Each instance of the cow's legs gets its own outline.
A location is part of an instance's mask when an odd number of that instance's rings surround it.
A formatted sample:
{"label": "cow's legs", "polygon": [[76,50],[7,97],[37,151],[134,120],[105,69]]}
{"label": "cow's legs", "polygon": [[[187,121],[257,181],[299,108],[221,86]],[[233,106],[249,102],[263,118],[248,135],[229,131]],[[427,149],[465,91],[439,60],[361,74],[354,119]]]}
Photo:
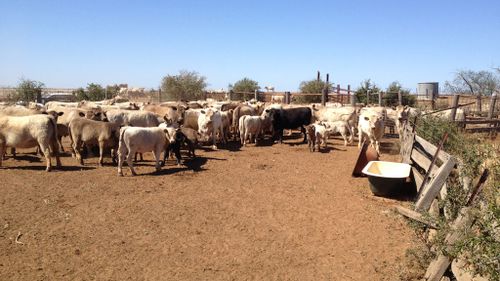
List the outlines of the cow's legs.
{"label": "cow's legs", "polygon": [[361,128],[358,127],[358,148],[360,149],[361,147],[363,135]]}
{"label": "cow's legs", "polygon": [[212,148],[213,150],[217,150],[216,141],[216,135],[215,130],[212,134],[212,138],[213,142]]}
{"label": "cow's legs", "polygon": [[46,160],[46,170],[48,173],[51,169],[51,155],[49,146],[39,141],[39,145],[44,156]]}
{"label": "cow's legs", "polygon": [[5,143],[0,143],[0,166],[1,168],[4,156],[6,150],[6,146]]}
{"label": "cow's legs", "polygon": [[130,169],[133,176],[137,175],[136,174],[136,173],[133,166],[133,158],[135,154],[135,152],[129,150],[127,157],[127,163]]}
{"label": "cow's legs", "polygon": [[64,152],[64,148],[62,144],[62,136],[58,136],[58,143],[60,147],[61,152]]}
{"label": "cow's legs", "polygon": [[126,145],[120,145],[118,153],[118,174],[119,176],[123,176],[123,172],[122,169],[123,163],[125,159],[127,151],[127,148],[124,146]]}
{"label": "cow's legs", "polygon": [[159,172],[161,169],[160,159],[161,157],[161,151],[163,150],[159,149],[155,149],[157,150],[153,151],[154,156],[155,160],[155,166],[156,172]]}
{"label": "cow's legs", "polygon": [[78,140],[75,140],[73,144],[73,150],[75,154],[77,160],[79,161],[80,165],[84,165],[83,158],[82,160],[82,155],[80,153],[80,149],[82,145],[82,142]]}
{"label": "cow's legs", "polygon": [[53,156],[56,158],[56,167],[58,167],[58,169],[61,165],[60,157],[58,148],[59,149],[58,145],[61,143],[55,143],[58,141],[56,140],[55,140],[56,142],[51,142],[50,146],[52,151]]}
{"label": "cow's legs", "polygon": [[306,130],[304,126],[301,126],[301,133],[302,133],[304,137],[303,139],[303,143],[306,143],[307,141],[307,137]]}
{"label": "cow's legs", "polygon": [[99,166],[103,166],[103,161],[104,145],[104,141],[99,141]]}

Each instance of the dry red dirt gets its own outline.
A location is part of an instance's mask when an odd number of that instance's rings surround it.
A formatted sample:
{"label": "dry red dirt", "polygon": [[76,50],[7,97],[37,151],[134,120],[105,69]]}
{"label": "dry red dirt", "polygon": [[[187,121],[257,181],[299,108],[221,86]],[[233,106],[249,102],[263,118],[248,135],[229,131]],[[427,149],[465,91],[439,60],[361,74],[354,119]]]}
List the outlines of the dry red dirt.
{"label": "dry red dirt", "polygon": [[[411,246],[414,236],[404,220],[391,212],[391,206],[398,201],[372,197],[366,178],[355,179],[350,176],[358,154],[357,146],[342,147],[340,139],[333,142],[335,148],[325,153],[310,153],[306,145],[296,145],[297,140],[286,140],[286,144],[256,147],[252,145],[240,149],[235,145],[216,151],[198,150],[199,158],[177,168],[171,159],[159,174],[154,173],[153,162],[147,161],[139,164],[137,177],[131,177],[127,167],[124,177],[118,177],[115,166],[96,167],[97,158],[89,158],[82,169],[69,155],[62,159],[63,169],[48,173],[44,172],[44,162],[30,154],[20,154],[18,159],[7,159],[0,171],[0,280],[399,280],[398,268],[403,262],[405,250]],[[383,160],[397,160],[397,155],[383,154]]]}

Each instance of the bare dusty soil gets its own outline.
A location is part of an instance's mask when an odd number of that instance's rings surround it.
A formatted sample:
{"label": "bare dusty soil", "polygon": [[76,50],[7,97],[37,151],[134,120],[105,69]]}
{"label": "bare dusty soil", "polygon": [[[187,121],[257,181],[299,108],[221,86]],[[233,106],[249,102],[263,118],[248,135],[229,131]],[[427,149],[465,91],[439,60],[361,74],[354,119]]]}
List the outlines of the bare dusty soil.
{"label": "bare dusty soil", "polygon": [[[186,161],[180,168],[171,159],[160,173],[155,173],[151,154],[146,154],[146,161],[137,164],[139,176],[131,178],[129,169],[125,167],[125,177],[118,177],[115,166],[96,167],[97,158],[86,159],[86,167],[80,167],[69,154],[62,158],[63,168],[49,173],[44,172],[44,163],[39,157],[22,150],[16,159],[8,158],[0,170],[0,280],[399,280],[398,267],[403,263],[405,250],[411,247],[415,237],[404,221],[390,210],[397,200],[377,198],[371,195],[366,178],[352,178],[351,173],[358,154],[357,146],[342,147],[340,139],[330,140],[334,147],[320,153],[310,153],[306,145],[298,145],[299,138],[285,140],[284,144],[265,143],[257,147],[251,145],[240,149],[238,144],[231,144],[216,151],[198,149],[198,158]],[[387,153],[392,144],[386,142],[382,159],[398,161],[398,156]]]}

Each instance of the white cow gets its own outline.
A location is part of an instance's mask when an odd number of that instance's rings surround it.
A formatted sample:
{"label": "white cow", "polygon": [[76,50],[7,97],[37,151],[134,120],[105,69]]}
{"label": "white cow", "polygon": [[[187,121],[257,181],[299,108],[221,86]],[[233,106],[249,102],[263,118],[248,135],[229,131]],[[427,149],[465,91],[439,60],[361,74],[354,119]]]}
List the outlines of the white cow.
{"label": "white cow", "polygon": [[356,108],[348,106],[349,107],[324,107],[313,105],[312,108],[313,117],[315,121],[331,122],[340,121],[345,121],[348,123],[352,131],[356,127],[357,121],[357,115]]}
{"label": "white cow", "polygon": [[127,159],[127,163],[133,176],[137,175],[133,166],[133,158],[136,153],[153,152],[156,162],[155,166],[156,171],[160,171],[161,167],[161,152],[165,153],[168,146],[173,139],[172,138],[166,129],[155,127],[146,128],[140,127],[133,127],[125,126],[120,129],[120,133],[118,153],[118,175],[123,176],[122,167],[126,157]]}
{"label": "white cow", "polygon": [[145,111],[131,110],[108,110],[106,114],[108,121],[119,125],[123,125],[139,127],[157,127],[160,123],[157,116],[153,113]]}
{"label": "white cow", "polygon": [[217,136],[218,134],[222,138],[222,142],[225,144],[227,140],[225,139],[223,127],[222,117],[220,111],[212,108],[201,110],[198,119],[198,130],[201,135],[208,139],[212,136],[213,143],[212,147],[215,151],[217,148],[216,144]]}
{"label": "white cow", "polygon": [[380,153],[380,139],[383,137],[385,126],[384,122],[385,118],[381,113],[374,110],[365,110],[360,113],[358,124],[358,148],[360,148],[365,138],[370,141],[370,143],[376,150],[379,155]]}
{"label": "white cow", "polygon": [[20,116],[6,116],[0,117],[0,167],[2,163],[3,156],[7,147],[20,148],[30,148],[39,146],[46,159],[46,171],[51,171],[51,159],[52,153],[56,158],[56,164],[58,167],[61,165],[58,153],[57,128],[56,121],[52,116],[39,114],[40,115]]}
{"label": "white cow", "polygon": [[[351,128],[347,122],[345,121],[336,121],[334,122],[320,122],[321,125],[325,126],[328,135],[330,135],[338,133],[343,137],[344,141],[344,146],[347,146],[347,142],[352,143],[354,135]],[[349,135],[349,140],[348,138]]]}
{"label": "white cow", "polygon": [[253,140],[257,145],[257,139],[262,131],[262,127],[265,117],[261,116],[255,116],[245,115],[240,118],[239,123],[240,139],[242,145],[246,146],[248,138],[250,144]]}

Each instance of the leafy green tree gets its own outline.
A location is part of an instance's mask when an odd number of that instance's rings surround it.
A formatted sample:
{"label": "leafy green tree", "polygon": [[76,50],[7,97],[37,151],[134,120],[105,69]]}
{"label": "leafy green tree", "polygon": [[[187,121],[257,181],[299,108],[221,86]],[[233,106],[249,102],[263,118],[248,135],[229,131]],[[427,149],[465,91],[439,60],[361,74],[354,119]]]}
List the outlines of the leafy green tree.
{"label": "leafy green tree", "polygon": [[83,100],[89,100],[89,98],[84,88],[80,87],[79,88],[75,90],[72,93],[74,97],[75,95],[76,100],[80,101]]}
{"label": "leafy green tree", "polygon": [[183,70],[184,71],[180,71],[178,75],[168,75],[162,78],[161,85],[161,89],[167,100],[193,100],[202,99],[204,96],[203,92],[207,85],[206,78],[193,71],[191,72]]}
{"label": "leafy green tree", "polygon": [[115,84],[116,85],[110,85],[106,86],[106,98],[110,99],[118,95],[120,88],[119,86]]}
{"label": "leafy green tree", "polygon": [[[317,103],[321,102],[321,94],[323,90],[327,85],[326,81],[314,79],[309,81],[301,81],[299,88],[300,92],[304,94],[319,94],[317,95],[298,95],[294,96],[294,100],[298,103]],[[333,84],[329,82],[328,89],[331,89]]]}
{"label": "leafy green tree", "polygon": [[370,100],[367,100],[367,92],[369,91],[370,94],[377,93],[381,90],[380,89],[375,83],[370,80],[372,79],[366,79],[361,83],[359,88],[357,89],[355,93],[357,102],[368,104],[375,101],[370,98]]}
{"label": "leafy green tree", "polygon": [[398,104],[398,92],[400,91],[402,95],[402,104],[405,105],[414,106],[416,102],[416,100],[415,96],[410,95],[410,91],[406,89],[404,89],[398,81],[395,81],[390,84],[389,85],[385,94],[384,93],[383,105],[388,106],[394,106]]}
{"label": "leafy green tree", "polygon": [[233,92],[240,93],[252,93],[256,91],[260,90],[261,87],[258,84],[258,82],[246,77],[234,83],[234,85],[229,85]]}
{"label": "leafy green tree", "polygon": [[27,79],[21,79],[21,80],[18,85],[16,91],[15,99],[19,101],[22,101],[28,103],[36,100],[39,95],[41,98],[42,91],[45,85],[41,82]]}
{"label": "leafy green tree", "polygon": [[93,101],[97,101],[105,99],[105,94],[106,96],[105,90],[101,85],[93,83],[91,83],[87,85],[87,92],[88,100]]}

